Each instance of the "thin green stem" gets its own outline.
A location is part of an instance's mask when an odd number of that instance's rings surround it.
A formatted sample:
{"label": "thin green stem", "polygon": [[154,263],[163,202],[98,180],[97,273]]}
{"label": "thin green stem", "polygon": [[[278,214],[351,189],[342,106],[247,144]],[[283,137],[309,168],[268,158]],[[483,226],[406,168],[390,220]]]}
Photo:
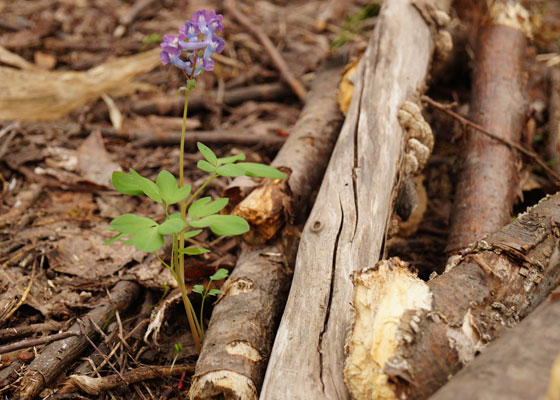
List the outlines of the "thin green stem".
{"label": "thin green stem", "polygon": [[[182,297],[185,309],[197,352],[200,353],[201,349],[201,345],[198,322],[195,316],[194,310],[186,292],[184,276],[184,255],[179,253],[179,250],[184,248],[184,232],[181,232],[179,236],[179,244],[177,250],[179,262],[176,266],[176,273],[177,281]],[[185,100],[183,116],[181,138],[180,145],[179,186],[184,187],[184,154],[186,130],[187,113],[188,107],[189,89],[185,90]],[[185,222],[186,218],[186,205],[184,199],[181,202],[181,217]]]}
{"label": "thin green stem", "polygon": [[195,193],[191,196],[185,205],[185,211],[187,206],[191,204],[207,185],[219,175],[216,173],[214,173]]}

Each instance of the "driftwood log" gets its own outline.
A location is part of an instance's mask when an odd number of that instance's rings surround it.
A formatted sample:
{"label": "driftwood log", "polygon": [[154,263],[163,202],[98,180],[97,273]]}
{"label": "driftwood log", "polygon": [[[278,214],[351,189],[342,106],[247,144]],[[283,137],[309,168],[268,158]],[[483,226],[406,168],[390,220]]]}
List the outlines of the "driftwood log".
{"label": "driftwood log", "polygon": [[555,360],[560,353],[560,294],[557,290],[536,310],[518,325],[507,332],[461,371],[447,384],[434,395],[430,400],[459,400],[474,399],[513,400],[542,399],[546,396],[551,378],[551,373]]}
{"label": "driftwood log", "polygon": [[557,286],[560,275],[560,193],[542,200],[539,204],[499,231],[484,238],[455,266],[426,283],[408,269],[408,264],[396,259],[382,261],[376,267],[355,273],[356,288],[353,304],[355,311],[353,330],[347,341],[348,355],[345,372],[348,385],[355,399],[372,398],[378,395],[385,399],[425,399],[444,384],[490,342],[500,336],[507,328],[515,325],[547,297],[551,290]]}
{"label": "driftwood log", "polygon": [[[513,142],[519,142],[527,106],[524,96],[525,82],[523,64],[527,40],[528,13],[519,4],[499,0],[488,10],[488,21],[479,38],[479,44],[476,56],[471,101],[471,117],[472,121],[500,137]],[[460,161],[460,171],[455,191],[455,197],[451,221],[450,232],[446,249],[447,253],[457,253],[486,234],[495,232],[510,221],[514,203],[518,192],[518,158],[515,150],[471,128],[467,128],[467,133]]]}
{"label": "driftwood log", "polygon": [[[244,399],[256,399],[263,379],[274,336],[288,293],[301,231],[288,225],[271,244],[255,247],[245,246],[232,274],[223,287],[224,293],[215,306],[191,387],[190,393],[191,399],[209,399],[222,397]],[[318,186],[327,164],[342,123],[342,116],[338,108],[336,97],[337,87],[345,62],[345,57],[339,55],[328,58],[318,70],[304,108],[291,134],[272,164],[288,172],[289,180],[282,182],[266,181],[251,193],[249,202],[242,201],[244,215],[254,225],[259,222],[258,226],[268,240],[286,222],[292,209],[305,210],[311,193]],[[238,198],[245,187],[244,181],[236,179],[228,190]]]}
{"label": "driftwood log", "polygon": [[65,372],[66,368],[79,357],[82,352],[90,345],[84,334],[93,340],[97,337],[98,333],[92,324],[92,322],[99,326],[103,326],[108,320],[114,316],[115,311],[128,308],[140,292],[140,285],[130,281],[119,281],[112,290],[107,298],[101,304],[86,315],[82,324],[77,322],[70,327],[68,331],[84,333],[79,336],[75,336],[47,345],[26,369],[25,374],[19,385],[19,390],[14,398],[22,400],[32,399],[39,394],[42,389],[61,373]]}
{"label": "driftwood log", "polygon": [[[408,138],[399,123],[398,114],[403,103],[417,97],[424,88],[433,50],[435,32],[417,7],[407,0],[393,0],[384,3],[368,46],[353,79],[356,83],[352,102],[316,201],[302,235],[291,290],[270,358],[260,399],[344,399],[349,397],[343,380],[344,342],[349,325],[349,305],[352,295],[351,271],[376,263],[383,251],[383,243],[396,193],[400,162],[405,161],[404,150]],[[447,0],[430,4],[441,10],[447,10],[449,6]]]}

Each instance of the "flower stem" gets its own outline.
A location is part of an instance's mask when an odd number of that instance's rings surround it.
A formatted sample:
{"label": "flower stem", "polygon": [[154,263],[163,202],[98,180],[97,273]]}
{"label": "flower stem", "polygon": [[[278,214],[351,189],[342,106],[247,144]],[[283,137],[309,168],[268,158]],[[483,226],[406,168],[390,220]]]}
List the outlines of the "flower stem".
{"label": "flower stem", "polygon": [[[182,297],[189,324],[193,337],[197,352],[200,353],[201,349],[200,337],[199,333],[200,329],[193,308],[186,291],[184,276],[184,255],[178,252],[179,263],[176,265],[177,269],[176,273],[177,281]],[[186,130],[187,113],[188,107],[189,89],[185,90],[185,100],[183,116],[181,137],[180,146],[179,175],[179,186],[184,187],[184,154]],[[183,199],[181,202],[181,217],[185,222],[186,218],[186,204]],[[179,236],[179,250],[184,248],[184,232],[181,232]]]}

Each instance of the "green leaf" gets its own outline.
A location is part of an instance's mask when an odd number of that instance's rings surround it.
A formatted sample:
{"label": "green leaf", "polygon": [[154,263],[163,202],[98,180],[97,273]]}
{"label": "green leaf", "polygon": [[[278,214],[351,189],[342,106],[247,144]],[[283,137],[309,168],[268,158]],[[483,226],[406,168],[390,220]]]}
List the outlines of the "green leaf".
{"label": "green leaf", "polygon": [[131,174],[136,180],[138,186],[144,193],[147,196],[157,203],[161,203],[162,201],[158,186],[154,182],[149,179],[145,178],[138,174],[135,170],[131,169]]}
{"label": "green leaf", "polygon": [[211,173],[215,172],[216,168],[215,166],[204,160],[200,160],[199,162],[198,160],[197,167],[200,169],[206,172],[210,172]]}
{"label": "green leaf", "polygon": [[123,233],[120,233],[115,236],[109,239],[102,244],[105,245],[109,245],[122,238],[127,235]]}
{"label": "green leaf", "polygon": [[233,163],[237,161],[245,160],[245,158],[246,158],[244,153],[241,153],[233,156],[222,158],[218,158],[218,164],[229,164]]}
{"label": "green leaf", "polygon": [[126,241],[123,243],[134,245],[138,250],[146,252],[152,252],[157,250],[162,247],[164,243],[164,239],[162,235],[158,232],[158,226],[146,229],[139,231]]}
{"label": "green leaf", "polygon": [[278,179],[287,179],[287,176],[280,171],[273,167],[266,165],[258,163],[248,162],[235,163],[235,165],[240,167],[245,170],[245,175],[252,177],[262,177]]}
{"label": "green leaf", "polygon": [[187,185],[180,188],[168,199],[166,200],[167,204],[174,204],[179,202],[185,199],[190,194],[191,190],[191,186]]}
{"label": "green leaf", "polygon": [[217,289],[211,289],[210,291],[209,289],[208,295],[211,296],[215,296],[223,292],[221,291],[223,290]]}
{"label": "green leaf", "polygon": [[132,195],[142,195],[143,191],[138,186],[135,178],[128,174],[118,171],[114,171],[112,175],[112,183],[116,190],[123,194]]}
{"label": "green leaf", "polygon": [[243,218],[233,215],[210,215],[199,220],[191,221],[190,225],[194,227],[210,227],[213,233],[224,236],[239,235],[249,231],[249,225]]}
{"label": "green leaf", "polygon": [[137,216],[133,214],[124,214],[111,221],[110,226],[115,230],[121,232],[128,235],[131,234],[135,234],[139,231],[159,226],[156,222],[149,218],[140,216]]}
{"label": "green leaf", "polygon": [[198,229],[200,230],[195,230],[189,231],[184,233],[184,237],[185,239],[190,238],[196,236],[202,232],[204,230]]}
{"label": "green leaf", "polygon": [[161,195],[164,201],[168,204],[173,204],[168,201],[170,197],[171,197],[178,191],[178,186],[176,178],[169,172],[163,169],[158,175],[156,179],[156,184]]}
{"label": "green leaf", "polygon": [[172,218],[171,218],[161,224],[158,228],[158,232],[163,235],[178,233],[182,231],[187,225],[182,219]]}
{"label": "green leaf", "polygon": [[181,344],[179,343],[175,343],[174,346],[175,351],[178,355],[179,354],[183,351],[183,348]]}
{"label": "green leaf", "polygon": [[229,271],[228,270],[224,268],[219,268],[212,276],[211,275],[209,279],[215,281],[224,279],[228,277],[229,273]]}
{"label": "green leaf", "polygon": [[197,147],[204,157],[211,165],[216,166],[218,165],[218,159],[214,152],[209,148],[200,142],[197,142]]}
{"label": "green leaf", "polygon": [[179,253],[181,254],[194,255],[198,255],[210,252],[210,250],[202,248],[193,247],[189,247],[184,249],[179,249]]}
{"label": "green leaf", "polygon": [[196,285],[194,285],[192,289],[192,292],[198,293],[202,295],[204,291],[204,287],[202,285],[198,284]]}
{"label": "green leaf", "polygon": [[203,197],[194,202],[189,208],[188,213],[190,217],[194,219],[203,217],[214,214],[218,212],[224,208],[227,204],[229,200],[228,198],[221,198],[214,201],[210,203],[211,197]]}
{"label": "green leaf", "polygon": [[221,166],[217,167],[215,171],[218,175],[222,176],[233,177],[241,176],[245,174],[245,170],[235,164],[228,164]]}

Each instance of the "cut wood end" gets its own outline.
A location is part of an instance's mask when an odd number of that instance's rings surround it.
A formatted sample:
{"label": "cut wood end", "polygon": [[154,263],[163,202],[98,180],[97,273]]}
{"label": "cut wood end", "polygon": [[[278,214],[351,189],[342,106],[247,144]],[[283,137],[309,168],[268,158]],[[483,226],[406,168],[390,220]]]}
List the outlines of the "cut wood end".
{"label": "cut wood end", "polygon": [[251,292],[254,290],[255,286],[253,281],[248,279],[241,278],[233,281],[226,281],[223,288],[223,293],[222,298],[232,296],[238,295]]}
{"label": "cut wood end", "polygon": [[253,381],[243,375],[230,371],[221,370],[207,373],[193,378],[189,394],[190,400],[217,399],[225,398],[235,400],[257,400],[257,391]]}
{"label": "cut wood end", "polygon": [[488,20],[490,24],[504,25],[522,31],[527,38],[532,38],[532,31],[530,17],[529,13],[519,2],[507,0],[503,0],[499,1],[494,1],[488,11]]}
{"label": "cut wood end", "polygon": [[383,365],[395,354],[401,342],[413,342],[415,329],[403,328],[401,323],[405,316],[414,322],[419,316],[432,308],[432,294],[427,285],[409,269],[409,264],[395,257],[388,260],[382,260],[374,267],[361,270],[354,274],[354,295],[353,304],[354,312],[351,331],[346,341],[346,350],[345,381],[353,399],[397,399],[392,386],[383,370]]}

